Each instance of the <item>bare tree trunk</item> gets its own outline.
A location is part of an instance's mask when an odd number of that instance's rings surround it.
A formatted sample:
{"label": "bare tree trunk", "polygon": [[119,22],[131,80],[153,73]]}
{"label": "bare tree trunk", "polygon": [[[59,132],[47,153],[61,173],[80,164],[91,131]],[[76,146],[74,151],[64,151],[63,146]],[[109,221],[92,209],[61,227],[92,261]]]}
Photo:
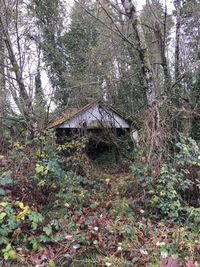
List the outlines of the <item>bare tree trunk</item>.
{"label": "bare tree trunk", "polygon": [[177,81],[180,75],[180,38],[181,20],[180,10],[181,6],[181,0],[175,0],[174,4],[176,8],[176,23],[175,28],[176,28],[175,45],[175,80]]}
{"label": "bare tree trunk", "polygon": [[163,24],[164,28],[164,32],[163,34],[160,25],[160,23],[156,18],[154,30],[154,34],[156,38],[160,52],[162,68],[163,68],[164,78],[165,79],[164,84],[166,95],[168,95],[172,92],[170,92],[172,80],[171,79],[170,71],[169,71],[167,59],[166,54],[166,40],[167,22],[167,7],[165,6],[164,22]]}
{"label": "bare tree trunk", "polygon": [[16,58],[12,45],[10,38],[9,32],[7,26],[5,15],[6,14],[5,10],[4,1],[0,0],[0,26],[2,33],[1,37],[2,36],[4,43],[6,50],[7,48],[8,55],[15,77],[16,82],[18,86],[19,98],[14,88],[11,92],[11,93],[15,102],[26,122],[28,130],[31,136],[33,133],[33,123],[32,119],[33,111],[32,101],[30,97],[27,92],[23,79],[22,74],[22,70],[21,70]]}
{"label": "bare tree trunk", "polygon": [[134,33],[136,39],[137,49],[139,53],[139,57],[141,62],[142,68],[142,72],[145,83],[145,86],[148,104],[151,108],[156,101],[156,90],[155,85],[153,81],[153,72],[148,55],[148,50],[145,39],[139,16],[137,14],[136,9],[136,5],[133,0],[121,0],[123,6],[126,14],[131,22]]}

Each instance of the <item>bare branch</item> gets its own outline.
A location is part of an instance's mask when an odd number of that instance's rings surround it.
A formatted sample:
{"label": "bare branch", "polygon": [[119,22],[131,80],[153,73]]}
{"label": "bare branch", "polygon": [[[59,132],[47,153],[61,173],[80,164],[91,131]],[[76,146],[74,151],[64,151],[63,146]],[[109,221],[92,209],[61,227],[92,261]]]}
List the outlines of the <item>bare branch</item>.
{"label": "bare branch", "polygon": [[108,3],[117,11],[121,14],[126,16],[126,14],[118,5],[114,3],[110,0],[107,0]]}
{"label": "bare branch", "polygon": [[[92,12],[82,5],[82,4],[75,0],[75,2],[81,6],[86,12],[87,13],[91,16],[97,20],[104,26],[112,32],[118,36],[123,40],[127,42],[135,49],[137,49],[131,41],[120,31],[116,31],[114,30],[99,18],[97,18],[94,14],[93,16]],[[114,25],[115,27],[117,26],[115,25]]]}

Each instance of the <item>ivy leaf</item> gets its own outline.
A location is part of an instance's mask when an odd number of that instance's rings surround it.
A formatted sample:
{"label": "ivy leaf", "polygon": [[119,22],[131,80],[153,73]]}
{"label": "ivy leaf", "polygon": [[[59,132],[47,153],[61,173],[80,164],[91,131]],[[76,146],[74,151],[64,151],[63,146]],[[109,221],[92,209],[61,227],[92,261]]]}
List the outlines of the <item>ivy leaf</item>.
{"label": "ivy leaf", "polygon": [[6,207],[9,205],[9,202],[1,202],[0,205],[1,206],[5,208]]}
{"label": "ivy leaf", "polygon": [[0,177],[0,185],[4,186],[7,185],[13,184],[13,180],[11,176],[12,174],[12,172],[11,171],[7,171],[3,173]]}
{"label": "ivy leaf", "polygon": [[5,218],[7,214],[5,212],[1,212],[3,213],[0,213],[0,220],[3,220],[4,216]]}
{"label": "ivy leaf", "polygon": [[43,230],[46,234],[48,236],[50,236],[52,233],[52,229],[51,225],[48,225],[44,227]]}
{"label": "ivy leaf", "polygon": [[38,226],[38,224],[42,222],[44,219],[44,217],[40,214],[36,212],[31,212],[29,215],[29,221],[31,222],[31,226],[33,230],[36,230]]}
{"label": "ivy leaf", "polygon": [[42,173],[44,172],[44,166],[37,164],[36,163],[36,168],[35,169],[36,173],[39,173],[37,174]]}
{"label": "ivy leaf", "polygon": [[0,189],[0,194],[1,196],[5,196],[5,190],[1,188]]}
{"label": "ivy leaf", "polygon": [[12,260],[15,260],[17,257],[17,255],[15,251],[14,250],[10,250],[8,253],[8,258]]}
{"label": "ivy leaf", "polygon": [[56,267],[56,266],[53,260],[50,260],[48,264],[49,264],[49,267]]}
{"label": "ivy leaf", "polygon": [[44,243],[49,241],[49,237],[46,237],[48,236],[41,234],[43,235],[40,235],[39,241],[41,242],[45,242]]}

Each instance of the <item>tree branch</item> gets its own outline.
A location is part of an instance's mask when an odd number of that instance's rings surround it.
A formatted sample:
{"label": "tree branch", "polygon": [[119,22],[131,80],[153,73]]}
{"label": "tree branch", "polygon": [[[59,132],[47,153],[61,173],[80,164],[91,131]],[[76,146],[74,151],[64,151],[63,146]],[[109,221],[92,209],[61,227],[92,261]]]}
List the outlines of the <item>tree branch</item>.
{"label": "tree branch", "polygon": [[117,12],[118,10],[118,14],[119,13],[126,16],[126,14],[118,5],[114,3],[110,0],[107,0],[107,1]]}
{"label": "tree branch", "polygon": [[123,40],[127,42],[135,49],[137,49],[131,41],[122,33],[114,30],[105,23],[99,18],[98,18],[94,15],[93,15],[91,11],[86,8],[76,0],[74,1],[81,6],[86,12],[87,13],[91,16],[97,20],[108,29],[118,36]]}

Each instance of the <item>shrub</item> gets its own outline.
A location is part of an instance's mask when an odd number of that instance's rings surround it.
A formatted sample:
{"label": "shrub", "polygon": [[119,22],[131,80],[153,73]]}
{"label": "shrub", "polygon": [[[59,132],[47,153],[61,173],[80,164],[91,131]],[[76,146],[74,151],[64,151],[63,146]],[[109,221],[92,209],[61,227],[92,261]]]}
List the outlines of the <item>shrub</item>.
{"label": "shrub", "polygon": [[198,200],[200,185],[199,175],[200,167],[200,148],[194,139],[181,136],[180,141],[176,145],[176,149],[174,157],[171,157],[163,163],[159,170],[155,171],[152,166],[149,166],[144,159],[139,161],[139,163],[131,167],[132,170],[143,186],[146,194],[145,202],[150,209],[151,215],[153,211],[153,217],[157,219],[169,219],[175,222],[182,224],[187,220],[188,225],[198,228],[200,222],[199,222],[198,218],[200,215],[198,207],[199,203],[199,198]]}
{"label": "shrub", "polygon": [[59,186],[61,185],[64,178],[65,174],[61,167],[62,160],[58,153],[57,146],[55,142],[55,135],[53,131],[51,130],[47,130],[44,135],[39,138],[40,144],[40,149],[38,149],[37,154],[38,159],[36,163],[35,170],[35,175],[34,177],[37,182],[39,186],[46,187],[54,187]]}

